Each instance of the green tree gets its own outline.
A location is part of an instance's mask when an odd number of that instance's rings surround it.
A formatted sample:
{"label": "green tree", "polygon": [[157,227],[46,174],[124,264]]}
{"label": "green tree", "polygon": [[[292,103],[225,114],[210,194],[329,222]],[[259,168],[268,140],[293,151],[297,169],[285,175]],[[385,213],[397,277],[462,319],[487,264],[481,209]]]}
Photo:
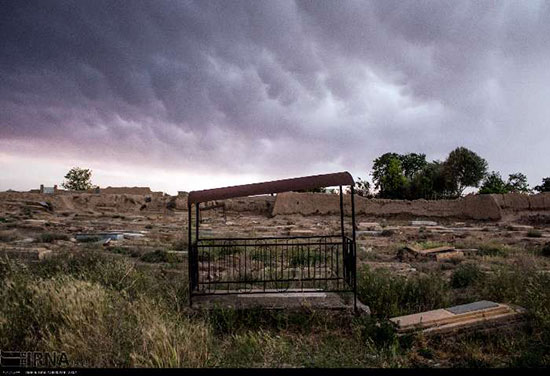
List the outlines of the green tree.
{"label": "green tree", "polygon": [[534,187],[534,190],[538,192],[550,192],[550,177],[543,178],[542,183],[543,184]]}
{"label": "green tree", "polygon": [[509,187],[503,180],[501,176],[498,172],[493,171],[487,175],[484,179],[479,190],[478,194],[500,194],[507,193],[510,191]]}
{"label": "green tree", "polygon": [[519,173],[514,173],[509,175],[508,181],[506,185],[507,185],[509,191],[516,193],[530,193],[531,191],[528,184],[526,175]]}
{"label": "green tree", "polygon": [[94,187],[91,183],[91,179],[92,171],[89,169],[82,169],[78,167],[73,167],[65,176],[66,181],[63,182],[62,185],[65,189],[77,191],[81,191],[90,189]]}
{"label": "green tree", "polygon": [[487,171],[487,164],[486,160],[479,156],[474,152],[464,147],[458,147],[450,153],[445,163],[445,167],[446,167],[455,184],[456,188],[455,194],[460,197],[466,187],[478,187],[480,183],[485,176]]}
{"label": "green tree", "polygon": [[422,170],[415,174],[411,181],[409,193],[411,199],[416,199],[420,198],[429,199],[440,199],[453,197],[456,190],[453,179],[449,176],[448,171],[443,163],[439,161],[434,161],[427,164]]}
{"label": "green tree", "polygon": [[370,190],[371,187],[369,182],[364,180],[363,180],[359,177],[357,182],[356,183],[355,187],[355,191],[359,196],[366,197],[372,197]]}
{"label": "green tree", "polygon": [[404,198],[407,188],[408,182],[402,171],[401,161],[397,158],[390,158],[388,162],[387,167],[386,174],[384,174],[380,180],[380,189],[379,196],[383,198],[398,199]]}
{"label": "green tree", "polygon": [[382,178],[387,175],[390,162],[395,159],[399,160],[399,154],[395,153],[385,153],[373,161],[373,169],[372,174],[374,185],[377,190],[381,190],[381,186]]}
{"label": "green tree", "polygon": [[426,154],[408,153],[409,154],[399,155],[398,157],[401,163],[404,175],[410,180],[415,174],[423,169],[428,163],[426,160]]}

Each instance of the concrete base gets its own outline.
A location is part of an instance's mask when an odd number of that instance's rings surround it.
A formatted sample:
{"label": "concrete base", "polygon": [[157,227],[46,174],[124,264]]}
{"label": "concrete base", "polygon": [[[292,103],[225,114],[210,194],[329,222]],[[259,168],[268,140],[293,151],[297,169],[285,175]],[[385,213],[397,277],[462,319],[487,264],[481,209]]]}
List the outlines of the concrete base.
{"label": "concrete base", "polygon": [[[195,296],[192,300],[192,307],[200,309],[210,309],[215,307],[239,309],[247,309],[258,308],[272,310],[284,310],[317,309],[340,310],[354,312],[352,293],[347,296],[337,293],[314,290],[305,290],[307,291],[285,292],[257,292],[243,294],[221,295]],[[366,306],[358,301],[358,311],[362,314],[370,314],[370,309]]]}

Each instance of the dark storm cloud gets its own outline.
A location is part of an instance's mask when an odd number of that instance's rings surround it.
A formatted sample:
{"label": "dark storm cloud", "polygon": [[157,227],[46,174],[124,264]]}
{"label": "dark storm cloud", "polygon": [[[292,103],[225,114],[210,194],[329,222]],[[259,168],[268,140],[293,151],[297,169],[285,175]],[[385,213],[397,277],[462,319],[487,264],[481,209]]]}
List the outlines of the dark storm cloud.
{"label": "dark storm cloud", "polygon": [[[79,155],[180,168],[199,166],[213,171],[260,172],[283,175],[306,172],[318,172],[340,167],[363,172],[377,154],[390,150],[427,152],[433,158],[443,157],[450,149],[462,144],[479,151],[498,167],[513,162],[520,168],[534,155],[539,155],[550,140],[547,130],[549,109],[542,97],[548,98],[550,51],[550,7],[547,2],[435,1],[138,1],[2,1],[0,33],[0,138],[33,144],[36,140]],[[516,151],[516,161],[502,155],[502,148]],[[532,146],[528,152],[522,147],[529,142]],[[543,174],[533,167],[528,173]]]}

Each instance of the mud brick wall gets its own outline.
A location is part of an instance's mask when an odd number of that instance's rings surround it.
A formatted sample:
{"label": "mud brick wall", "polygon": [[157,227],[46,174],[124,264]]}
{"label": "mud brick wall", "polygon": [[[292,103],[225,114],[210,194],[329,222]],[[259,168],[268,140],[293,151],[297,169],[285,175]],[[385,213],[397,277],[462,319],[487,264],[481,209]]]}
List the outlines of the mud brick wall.
{"label": "mud brick wall", "polygon": [[[512,194],[496,195],[472,195],[454,200],[401,200],[367,199],[356,196],[356,213],[372,216],[395,216],[400,215],[420,217],[445,217],[463,219],[486,220],[498,220],[523,213],[550,213],[550,192],[533,195]],[[272,213],[273,215],[290,214],[312,215],[317,214],[339,214],[339,195],[288,192],[280,194],[276,198]],[[347,211],[349,212],[350,202],[350,196],[345,196],[344,203]]]}

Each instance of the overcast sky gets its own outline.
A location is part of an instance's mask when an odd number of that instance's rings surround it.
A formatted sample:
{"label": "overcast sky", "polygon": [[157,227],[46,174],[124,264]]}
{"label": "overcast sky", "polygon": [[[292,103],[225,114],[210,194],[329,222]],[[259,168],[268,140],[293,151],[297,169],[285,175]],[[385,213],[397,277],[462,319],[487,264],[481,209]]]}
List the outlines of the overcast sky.
{"label": "overcast sky", "polygon": [[532,187],[550,174],[550,1],[320,1],[137,1],[45,1],[1,0],[0,11],[0,190],[33,188],[62,182],[63,176],[72,165],[92,168],[95,184],[149,186],[169,193],[281,178],[348,170],[356,177],[367,177],[375,157],[387,151],[427,153],[428,159],[443,159],[456,146],[467,146],[488,160],[490,169],[506,174],[518,171],[526,173]]}

